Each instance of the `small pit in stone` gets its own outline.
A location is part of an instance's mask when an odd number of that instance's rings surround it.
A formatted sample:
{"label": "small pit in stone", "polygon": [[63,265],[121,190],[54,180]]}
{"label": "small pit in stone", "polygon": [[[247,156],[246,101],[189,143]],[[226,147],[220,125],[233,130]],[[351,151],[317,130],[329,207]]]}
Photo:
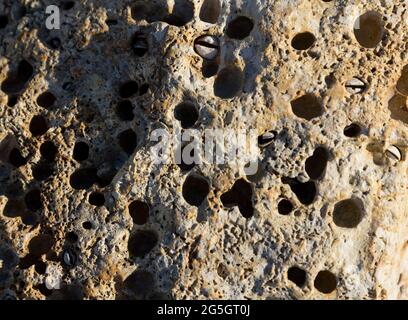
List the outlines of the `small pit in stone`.
{"label": "small pit in stone", "polygon": [[89,148],[88,144],[82,141],[78,141],[80,142],[76,142],[73,152],[73,157],[76,161],[81,162],[87,160],[89,156]]}
{"label": "small pit in stone", "polygon": [[288,215],[292,212],[294,207],[292,203],[292,202],[287,199],[281,199],[278,204],[278,210],[279,214],[284,215]]}
{"label": "small pit in stone", "polygon": [[138,269],[131,274],[124,282],[125,287],[132,292],[135,296],[140,297],[144,297],[153,291],[155,285],[155,281],[153,276],[150,272],[143,270]]}
{"label": "small pit in stone", "polygon": [[128,207],[129,213],[132,218],[134,223],[137,225],[143,225],[147,223],[148,221],[150,209],[148,204],[144,202],[137,200],[132,202],[131,202]]}
{"label": "small pit in stone", "polygon": [[196,175],[190,175],[185,179],[182,189],[182,194],[184,198],[187,203],[193,206],[199,207],[204,201],[207,197],[209,193],[210,189],[208,181],[204,177]]}
{"label": "small pit in stone", "polygon": [[93,192],[89,195],[88,199],[89,203],[94,206],[99,207],[103,206],[105,203],[105,197],[103,193],[99,192]]}
{"label": "small pit in stone", "polygon": [[384,35],[384,25],[382,17],[379,13],[374,11],[370,11],[358,17],[355,23],[354,28],[354,34],[356,38],[360,45],[366,48],[375,48],[381,41]]}
{"label": "small pit in stone", "polygon": [[94,168],[83,168],[75,171],[70,177],[70,184],[73,189],[80,190],[86,190],[90,188],[96,183],[97,179],[97,170]]}
{"label": "small pit in stone", "polygon": [[5,15],[0,15],[0,29],[3,29],[7,26],[8,22],[8,17]]}
{"label": "small pit in stone", "polygon": [[219,17],[221,12],[221,7],[220,0],[204,0],[203,4],[202,4],[199,16],[200,20],[201,20],[205,22],[213,24],[217,23]]}
{"label": "small pit in stone", "polygon": [[26,207],[31,211],[35,212],[41,209],[42,208],[42,204],[41,193],[39,189],[33,189],[26,194],[24,199]]}
{"label": "small pit in stone", "polygon": [[131,129],[127,129],[119,134],[118,138],[119,142],[119,146],[121,147],[123,151],[129,155],[131,155],[135,150],[137,146],[137,136],[135,132]]}
{"label": "small pit in stone", "polygon": [[316,183],[313,181],[304,182],[304,183],[297,180],[297,179],[288,178],[284,178],[283,177],[282,182],[289,185],[291,189],[295,194],[300,202],[305,205],[309,205],[313,203],[315,199],[317,194],[317,190]]}
{"label": "small pit in stone", "polygon": [[128,100],[124,100],[119,102],[116,108],[116,113],[120,119],[120,120],[125,121],[132,121],[134,118],[133,107],[132,103]]}
{"label": "small pit in stone", "polygon": [[323,107],[319,98],[312,94],[306,94],[302,96],[292,101],[291,100],[292,111],[297,117],[305,119],[310,121],[315,118],[320,117],[323,113]]}
{"label": "small pit in stone", "polygon": [[48,253],[51,249],[54,243],[54,239],[49,235],[45,234],[41,234],[32,238],[29,243],[28,248],[31,256],[35,257],[39,257],[44,254]]}
{"label": "small pit in stone", "polygon": [[40,153],[43,159],[48,160],[46,161],[52,162],[54,161],[58,152],[58,150],[54,143],[51,141],[47,141],[43,143],[42,143],[40,147]]}
{"label": "small pit in stone", "polygon": [[347,199],[336,203],[333,212],[333,221],[338,227],[345,228],[356,228],[361,221],[363,217],[363,202],[359,199]]}
{"label": "small pit in stone", "polygon": [[238,95],[241,91],[243,87],[244,80],[244,76],[242,71],[239,67],[235,66],[227,66],[220,71],[217,76],[214,83],[214,94],[218,97],[225,99],[231,99]]}
{"label": "small pit in stone", "polygon": [[18,148],[14,148],[10,151],[9,156],[9,163],[15,167],[18,168],[25,165],[27,163],[27,159],[22,156],[21,152]]}
{"label": "small pit in stone", "polygon": [[304,286],[306,282],[306,272],[302,269],[296,266],[295,266],[288,268],[287,276],[288,280],[289,280],[301,288],[304,287]]}
{"label": "small pit in stone", "polygon": [[140,230],[130,236],[128,244],[128,248],[129,252],[132,257],[142,258],[148,254],[157,244],[158,238],[155,232],[147,230]]}
{"label": "small pit in stone", "polygon": [[240,16],[238,17],[237,17],[228,24],[226,32],[227,36],[232,39],[242,40],[249,36],[254,27],[254,23],[253,22],[250,18],[244,16]]}
{"label": "small pit in stone", "polygon": [[183,102],[176,106],[174,110],[174,117],[179,121],[180,121],[182,128],[187,129],[188,129],[194,126],[197,121],[199,117],[199,113],[197,108],[194,103],[190,102]]}
{"label": "small pit in stone", "polygon": [[323,270],[318,273],[314,281],[314,286],[316,289],[322,293],[326,294],[330,294],[331,293],[336,289],[337,285],[337,279],[335,275],[331,272],[327,270]]}
{"label": "small pit in stone", "polygon": [[34,72],[32,65],[26,60],[22,60],[19,64],[17,70],[9,73],[7,78],[3,82],[1,85],[1,90],[9,95],[14,94],[18,94],[23,90],[27,83],[31,78]]}
{"label": "small pit in stone", "polygon": [[313,46],[316,40],[315,36],[312,33],[308,32],[304,32],[298,34],[292,39],[291,44],[294,49],[299,50],[306,50]]}
{"label": "small pit in stone", "polygon": [[355,123],[353,123],[345,127],[343,132],[346,137],[353,138],[360,136],[362,132],[362,128],[359,124]]}
{"label": "small pit in stone", "polygon": [[49,163],[44,161],[42,161],[32,167],[32,174],[35,180],[38,181],[44,181],[46,180],[53,175],[54,175],[54,170],[53,166]]}
{"label": "small pit in stone", "polygon": [[329,158],[329,153],[326,148],[322,147],[317,147],[312,156],[307,159],[305,165],[305,169],[310,178],[316,180],[321,178],[325,172]]}
{"label": "small pit in stone", "polygon": [[35,115],[31,120],[29,127],[29,129],[31,133],[34,137],[42,136],[43,135],[48,131],[48,125],[46,119],[41,115]]}

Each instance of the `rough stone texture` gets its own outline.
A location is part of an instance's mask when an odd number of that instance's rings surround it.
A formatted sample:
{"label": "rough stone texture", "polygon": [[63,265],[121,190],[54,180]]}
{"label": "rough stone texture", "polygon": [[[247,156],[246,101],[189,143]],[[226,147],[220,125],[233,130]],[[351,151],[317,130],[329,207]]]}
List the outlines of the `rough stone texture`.
{"label": "rough stone texture", "polygon": [[[205,0],[133,1],[88,0],[60,1],[62,29],[50,31],[45,28],[45,7],[55,2],[50,0],[0,0],[0,255],[0,294],[2,298],[35,299],[161,299],[403,299],[408,297],[408,241],[407,204],[408,88],[408,0],[330,0]],[[257,129],[260,134],[273,130],[276,134],[271,144],[259,150],[259,173],[246,177],[244,168],[204,163],[184,172],[177,164],[157,165],[150,160],[150,133],[158,127],[173,133],[181,130],[181,121],[175,119],[174,107],[188,100],[200,110],[194,129]],[[215,61],[205,62],[194,50],[194,41],[205,33],[220,37],[220,52]],[[132,96],[133,115],[117,113],[121,85],[130,79],[150,87]],[[190,175],[204,177],[209,186],[208,196],[197,182],[182,186]],[[103,206],[92,205],[89,197],[92,192],[102,192],[106,200]],[[74,159],[75,143],[82,141],[89,145],[89,157],[78,149]],[[366,88],[347,87],[346,83],[356,77],[364,81]],[[203,192],[205,200],[197,207],[189,204],[188,197],[195,199]],[[385,151],[395,145],[402,159],[395,159]],[[58,151],[55,156],[43,142],[51,141]],[[57,100],[52,104],[52,97],[37,98],[48,90]],[[353,30],[360,15],[360,30]],[[61,281],[61,289],[49,289]],[[148,52],[139,51],[147,42]]]}

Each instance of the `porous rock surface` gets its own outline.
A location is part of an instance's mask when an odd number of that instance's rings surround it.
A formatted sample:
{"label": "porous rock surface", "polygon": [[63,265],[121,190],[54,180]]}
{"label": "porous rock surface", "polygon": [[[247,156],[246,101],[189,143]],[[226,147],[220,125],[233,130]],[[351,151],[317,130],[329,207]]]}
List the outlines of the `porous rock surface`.
{"label": "porous rock surface", "polygon": [[[47,30],[45,7],[55,2],[50,0],[0,0],[0,296],[4,299],[403,299],[408,297],[407,149],[408,143],[408,15],[407,0],[182,0],[124,1],[95,0],[57,1],[61,11],[61,30]],[[247,176],[244,167],[203,163],[188,167],[175,164],[156,164],[150,156],[152,130],[162,128],[170,134],[184,130],[187,124],[201,134],[207,129],[257,129],[260,135],[271,131],[273,139],[258,147],[259,171]],[[218,57],[205,61],[194,49],[195,39],[208,34],[219,38]]]}

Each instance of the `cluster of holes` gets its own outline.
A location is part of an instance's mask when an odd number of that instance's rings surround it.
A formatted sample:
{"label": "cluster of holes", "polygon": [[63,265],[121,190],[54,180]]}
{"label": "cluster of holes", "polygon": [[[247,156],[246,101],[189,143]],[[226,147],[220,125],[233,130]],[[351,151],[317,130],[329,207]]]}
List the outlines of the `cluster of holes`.
{"label": "cluster of holes", "polygon": [[[314,287],[320,292],[324,294],[329,294],[336,290],[337,284],[337,277],[331,272],[327,270],[321,270],[316,276],[314,280]],[[306,271],[301,268],[297,266],[293,266],[288,269],[287,273],[287,277],[289,281],[293,282],[296,286],[300,288],[304,288],[307,282],[307,275]]]}

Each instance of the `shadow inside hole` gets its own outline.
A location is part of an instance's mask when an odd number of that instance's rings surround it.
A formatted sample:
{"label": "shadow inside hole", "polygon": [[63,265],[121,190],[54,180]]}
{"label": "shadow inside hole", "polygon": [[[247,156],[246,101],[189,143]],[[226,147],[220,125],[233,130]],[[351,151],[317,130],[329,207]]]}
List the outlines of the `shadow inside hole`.
{"label": "shadow inside hole", "polygon": [[2,82],[1,87],[2,91],[9,95],[13,94],[17,94],[21,92],[25,87],[28,82],[31,78],[33,76],[34,70],[31,64],[26,60],[22,60],[19,64],[17,70],[13,71],[9,73],[7,78]]}
{"label": "shadow inside hole", "polygon": [[25,165],[27,163],[27,159],[23,157],[19,149],[18,148],[14,148],[10,151],[9,156],[9,163],[15,167],[16,168],[18,168]]}
{"label": "shadow inside hole", "polygon": [[125,289],[129,290],[135,297],[140,298],[145,298],[154,291],[155,287],[155,280],[153,274],[145,270],[139,270],[134,271],[130,276],[128,276],[124,282]]}
{"label": "shadow inside hole", "polygon": [[137,146],[137,136],[133,129],[127,129],[119,134],[118,138],[119,142],[119,145],[123,151],[129,155],[131,155],[135,150]]}
{"label": "shadow inside hole", "polygon": [[220,0],[204,0],[204,1],[201,7],[199,15],[200,20],[209,23],[213,24],[217,23],[219,17],[221,12],[221,7]]}
{"label": "shadow inside hole", "polygon": [[242,40],[249,36],[254,27],[254,24],[252,20],[247,17],[243,16],[238,16],[240,17],[237,17],[228,24],[227,28],[226,33],[229,38],[234,39]]}
{"label": "shadow inside hole", "polygon": [[41,193],[39,189],[33,189],[26,194],[24,199],[26,207],[30,210],[34,212],[35,212],[42,209],[42,204]]}
{"label": "shadow inside hole", "polygon": [[191,175],[186,178],[182,188],[182,193],[184,198],[187,203],[193,206],[199,207],[204,201],[207,197],[209,193],[210,189],[209,184],[205,178],[200,176],[195,175]]}
{"label": "shadow inside hole", "polygon": [[88,200],[90,204],[94,206],[99,207],[103,206],[105,203],[105,197],[102,193],[98,192],[92,192],[89,196]]}
{"label": "shadow inside hole", "polygon": [[139,87],[136,81],[132,80],[130,80],[121,85],[119,89],[119,94],[121,98],[125,99],[129,98],[138,93]]}
{"label": "shadow inside hole", "polygon": [[94,168],[83,168],[75,171],[70,177],[70,184],[73,189],[80,190],[86,190],[92,187],[97,181],[97,170]]}
{"label": "shadow inside hole", "polygon": [[315,36],[312,33],[308,32],[304,32],[298,34],[292,39],[291,44],[294,49],[299,50],[306,50],[313,46],[316,40]]}
{"label": "shadow inside hole", "polygon": [[54,167],[53,165],[43,160],[40,161],[40,162],[32,167],[32,174],[35,180],[38,181],[44,181],[46,180],[55,174]]}
{"label": "shadow inside hole", "polygon": [[198,120],[199,116],[199,112],[197,107],[196,107],[194,103],[190,102],[183,102],[181,103],[175,107],[174,112],[174,117],[179,121],[180,121],[182,128],[187,129],[193,127]]}
{"label": "shadow inside hole", "polygon": [[231,208],[237,206],[238,206],[239,210],[243,217],[248,219],[252,217],[254,213],[254,209],[252,201],[252,197],[253,193],[252,188],[250,183],[243,179],[238,179],[234,184],[230,191],[224,193],[221,197],[221,201],[223,205],[227,208]]}
{"label": "shadow inside hole", "polygon": [[121,121],[132,121],[134,118],[133,106],[132,103],[128,100],[124,100],[119,102],[116,108],[116,113]]}
{"label": "shadow inside hole", "polygon": [[58,150],[54,143],[50,141],[47,141],[40,145],[40,153],[43,159],[47,160],[47,161],[51,162],[55,161],[56,156],[58,152]]}
{"label": "shadow inside hole", "polygon": [[155,232],[147,230],[138,230],[134,234],[130,236],[128,243],[128,250],[131,257],[143,258],[145,256],[156,246],[158,242],[158,238]]}
{"label": "shadow inside hole", "polygon": [[294,207],[292,203],[289,200],[285,199],[281,199],[278,204],[278,210],[279,214],[284,215],[288,215],[292,212]]}
{"label": "shadow inside hole", "polygon": [[210,78],[218,74],[219,66],[218,62],[214,61],[203,60],[202,71],[202,73],[203,77],[208,78]]}
{"label": "shadow inside hole", "polygon": [[37,104],[41,107],[49,110],[53,108],[55,104],[56,100],[56,98],[51,92],[47,91],[45,92],[44,92],[37,97]]}
{"label": "shadow inside hole", "polygon": [[289,280],[294,283],[299,287],[302,288],[306,283],[306,271],[298,267],[294,266],[289,268],[287,274],[288,280]]}
{"label": "shadow inside hole", "polygon": [[347,199],[336,203],[333,212],[333,221],[338,227],[345,228],[356,228],[362,220],[363,216],[363,212],[364,208],[363,203],[360,199]]}
{"label": "shadow inside hole", "polygon": [[322,178],[322,177],[325,172],[329,158],[329,153],[326,148],[322,147],[317,147],[312,156],[307,159],[305,165],[305,169],[310,178],[316,180]]}
{"label": "shadow inside hole", "polygon": [[314,181],[310,181],[303,183],[297,180],[298,179],[288,178],[284,178],[283,177],[282,182],[289,185],[291,189],[295,194],[300,202],[305,205],[309,205],[313,203],[315,199],[317,194],[317,190],[316,185]]}
{"label": "shadow inside hole", "polygon": [[34,137],[37,137],[43,135],[47,132],[49,128],[46,119],[41,115],[35,115],[31,120],[29,127],[29,129],[31,133]]}
{"label": "shadow inside hole", "polygon": [[235,66],[227,66],[219,72],[215,80],[214,85],[214,94],[218,97],[225,99],[229,99],[233,98],[238,95],[241,91],[243,87],[244,80],[244,76],[242,70]]}
{"label": "shadow inside hole", "polygon": [[337,286],[337,280],[335,275],[329,271],[327,270],[323,270],[325,271],[320,271],[317,275],[314,281],[314,287],[319,291],[325,294],[329,294],[335,290]]}
{"label": "shadow inside hole", "polygon": [[148,204],[138,200],[131,202],[129,206],[128,207],[129,213],[132,218],[134,223],[137,225],[143,225],[147,223],[148,221],[150,209]]}
{"label": "shadow inside hole", "polygon": [[370,11],[358,17],[354,27],[354,32],[356,39],[360,45],[366,48],[375,48],[381,41],[383,37],[385,32],[384,25],[382,17],[379,13],[374,11]]}
{"label": "shadow inside hole", "polygon": [[315,95],[311,94],[306,94],[292,101],[291,102],[292,110],[294,114],[298,117],[305,119],[309,121],[322,115],[324,110],[320,100]]}
{"label": "shadow inside hole", "polygon": [[89,148],[88,144],[82,141],[78,141],[80,142],[76,142],[73,152],[73,157],[76,161],[81,162],[87,160],[89,156]]}

